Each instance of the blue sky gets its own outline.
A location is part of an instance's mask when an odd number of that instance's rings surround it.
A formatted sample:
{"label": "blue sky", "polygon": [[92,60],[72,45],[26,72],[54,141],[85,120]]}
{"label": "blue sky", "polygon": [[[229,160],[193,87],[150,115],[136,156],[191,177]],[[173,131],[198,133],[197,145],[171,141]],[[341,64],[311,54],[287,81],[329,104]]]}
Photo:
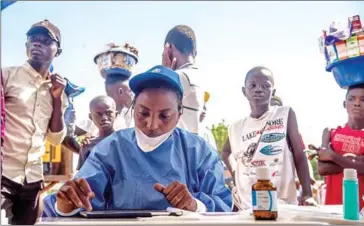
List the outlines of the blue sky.
{"label": "blue sky", "polygon": [[306,143],[320,144],[321,133],[324,127],[342,124],[346,122],[346,114],[342,106],[345,92],[338,87],[330,73],[325,72],[323,56],[319,53],[318,38],[322,29],[327,28],[333,20],[345,20],[350,16],[360,14],[364,24],[364,2],[191,2],[106,2],[47,1],[49,2],[18,2],[5,10],[1,16],[1,67],[23,64],[26,59],[24,44],[26,40],[25,34],[32,24],[44,19],[48,19],[59,27],[62,33],[63,54],[54,61],[55,72],[69,78],[76,84],[86,87],[87,91],[81,96],[76,98],[77,117],[87,117],[89,100],[96,95],[104,94],[103,82],[93,61],[93,56],[109,42],[123,43],[127,41],[139,48],[140,60],[137,71],[141,72],[161,63],[161,57],[165,35],[176,24],[185,24],[190,26],[196,31],[198,53],[197,62],[203,74],[204,87],[211,93],[207,119],[208,124],[216,123],[223,119],[230,123],[249,114],[249,106],[241,92],[245,74],[250,68],[259,65],[266,66],[272,70],[276,80],[277,95],[283,99],[285,105],[292,106],[296,112],[300,129]]}

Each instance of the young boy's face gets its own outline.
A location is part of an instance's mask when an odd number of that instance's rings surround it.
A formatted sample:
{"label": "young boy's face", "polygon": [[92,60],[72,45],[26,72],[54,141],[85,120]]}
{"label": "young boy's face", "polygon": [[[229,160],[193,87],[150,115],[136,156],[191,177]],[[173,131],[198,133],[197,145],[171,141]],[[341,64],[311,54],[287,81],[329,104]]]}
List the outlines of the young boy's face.
{"label": "young boy's face", "polygon": [[250,104],[255,105],[270,104],[271,98],[274,92],[274,86],[273,88],[272,78],[267,75],[263,73],[257,72],[257,73],[250,75],[249,76],[246,81],[245,88],[244,86],[243,91],[248,100]]}
{"label": "young boy's face", "polygon": [[348,91],[345,103],[344,103],[347,110],[348,114],[350,118],[358,120],[358,119],[363,120],[364,120],[364,88],[354,88]]}
{"label": "young boy's face", "polygon": [[92,105],[90,109],[91,110],[90,117],[96,126],[100,131],[107,131],[112,129],[116,116],[116,110],[115,105],[112,101],[104,100],[99,100],[92,104]]}

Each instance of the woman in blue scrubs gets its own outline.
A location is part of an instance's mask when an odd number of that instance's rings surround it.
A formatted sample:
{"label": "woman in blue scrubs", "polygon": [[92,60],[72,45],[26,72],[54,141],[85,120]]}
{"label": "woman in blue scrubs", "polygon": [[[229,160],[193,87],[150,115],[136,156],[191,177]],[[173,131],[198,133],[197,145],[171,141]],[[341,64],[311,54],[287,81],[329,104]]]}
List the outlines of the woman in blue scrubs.
{"label": "woman in blue scrubs", "polygon": [[107,137],[94,148],[84,165],[71,181],[67,181],[56,194],[55,212],[60,216],[73,216],[83,209],[90,211],[111,209],[116,210],[136,209],[143,210],[165,210],[168,206],[196,212],[220,212],[231,211],[232,203],[231,192],[224,186],[224,169],[216,151],[200,137],[176,127],[179,119],[182,114],[182,105],[183,89],[178,76],[174,71],[162,66],[157,66],[144,73],[137,75],[130,80],[130,87],[135,95],[135,101],[133,107],[135,124],[135,128],[120,130]]}

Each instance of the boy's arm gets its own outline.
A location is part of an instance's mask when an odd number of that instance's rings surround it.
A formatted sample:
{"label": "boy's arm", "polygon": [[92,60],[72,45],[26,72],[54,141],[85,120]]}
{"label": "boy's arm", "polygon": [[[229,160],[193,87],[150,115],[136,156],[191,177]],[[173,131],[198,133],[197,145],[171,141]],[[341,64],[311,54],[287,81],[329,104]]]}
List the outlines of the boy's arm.
{"label": "boy's arm", "polygon": [[288,118],[287,133],[288,141],[292,150],[296,169],[299,180],[302,187],[302,200],[304,201],[312,197],[312,193],[308,165],[307,159],[304,152],[303,153],[303,148],[300,135],[298,129],[297,121],[295,113],[292,109],[290,109]]}
{"label": "boy's arm", "polygon": [[318,161],[318,173],[322,176],[332,175],[336,174],[341,173],[343,172],[343,168],[340,166],[332,162],[320,161]]}
{"label": "boy's arm", "polygon": [[331,155],[331,161],[332,161],[343,168],[349,168],[356,169],[357,173],[360,175],[364,175],[364,161],[356,161],[358,160],[362,160],[362,158],[350,158],[344,157],[334,152],[332,152]]}
{"label": "boy's arm", "polygon": [[222,158],[233,179],[233,183],[235,183],[235,171],[233,171],[233,169],[230,163],[231,153],[231,149],[230,144],[229,137],[228,137],[224,145],[222,153]]}
{"label": "boy's arm", "polygon": [[68,149],[77,154],[81,153],[80,152],[81,146],[80,146],[75,138],[76,137],[66,136],[63,141],[62,144],[62,146],[64,146]]}
{"label": "boy's arm", "polygon": [[[337,174],[343,172],[343,168],[335,163],[334,162],[322,161],[319,160],[318,163],[318,172],[321,176],[332,175]],[[329,128],[325,128],[322,135],[322,147],[323,147],[327,149],[331,149],[330,134],[330,130]]]}
{"label": "boy's arm", "polygon": [[341,171],[346,168],[351,168],[356,169],[359,175],[364,175],[364,160],[363,156],[357,156],[353,158],[351,157],[345,157],[340,155],[333,151],[327,140],[329,135],[326,135],[329,133],[328,129],[325,129],[323,135],[323,144],[322,148],[319,152],[318,154],[319,156],[319,160],[328,162],[335,166],[331,166],[333,172],[330,174],[333,174],[338,171],[339,171],[338,167],[340,167]]}

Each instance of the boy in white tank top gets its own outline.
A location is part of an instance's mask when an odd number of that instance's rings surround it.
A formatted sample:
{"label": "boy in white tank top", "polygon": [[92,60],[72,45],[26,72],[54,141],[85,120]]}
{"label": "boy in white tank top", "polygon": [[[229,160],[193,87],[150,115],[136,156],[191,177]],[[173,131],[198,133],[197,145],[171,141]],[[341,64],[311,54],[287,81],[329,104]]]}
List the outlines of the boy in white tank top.
{"label": "boy in white tank top", "polygon": [[297,204],[297,196],[295,182],[295,170],[297,170],[298,177],[302,186],[302,198],[299,204],[306,205],[310,205],[314,204],[312,197],[307,159],[304,153],[294,111],[289,107],[270,106],[271,99],[275,92],[273,76],[269,70],[263,67],[254,67],[247,74],[243,91],[251,107],[251,112],[249,116],[233,124],[229,127],[228,136],[223,152],[223,159],[228,168],[233,174],[236,187],[235,196],[235,204],[240,209],[247,209],[251,208],[251,190],[252,184],[256,182],[255,169],[260,166],[269,166],[271,173],[271,180],[277,188],[277,194],[280,203],[293,204]]}

